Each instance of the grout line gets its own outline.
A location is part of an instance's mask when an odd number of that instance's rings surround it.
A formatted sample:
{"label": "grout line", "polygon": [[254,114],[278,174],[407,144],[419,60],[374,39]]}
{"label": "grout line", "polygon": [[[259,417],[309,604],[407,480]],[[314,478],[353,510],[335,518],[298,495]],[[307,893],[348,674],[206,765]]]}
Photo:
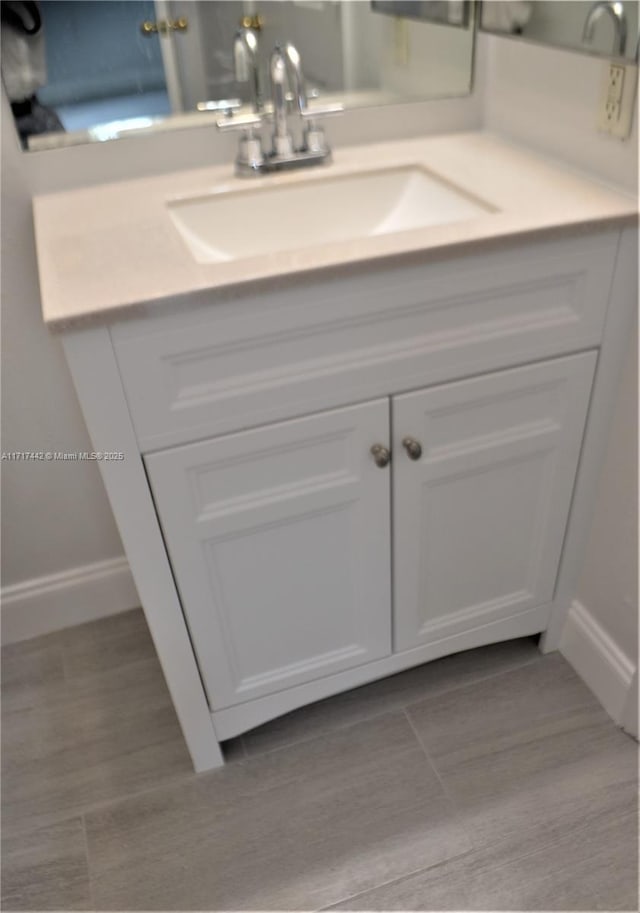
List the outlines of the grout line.
{"label": "grout line", "polygon": [[[406,705],[400,703],[394,706],[382,705],[372,712],[322,732],[296,739],[263,751],[248,752],[244,738],[240,736],[244,756],[241,760],[257,761],[261,757],[337,733],[361,724],[373,721],[389,714],[400,713],[404,714],[438,779],[446,796],[450,799],[457,813],[455,804],[444,784],[436,767],[421,739],[418,735],[408,714],[407,709],[423,702],[437,699],[448,693],[500,676],[540,661],[541,657],[537,656],[516,666],[447,689],[431,697],[423,697]],[[24,831],[57,823],[75,815],[85,815],[95,813],[121,802],[133,800],[161,789],[177,787],[191,782],[194,778],[223,771],[224,767],[219,769],[197,774],[191,769],[170,775],[166,780],[132,791],[106,798],[74,810],[67,809],[41,821],[35,822]],[[16,833],[23,833],[22,829],[18,827]],[[142,660],[147,662],[156,656]]]}
{"label": "grout line", "polygon": [[95,910],[95,903],[92,880],[91,873],[90,856],[89,852],[87,828],[84,813],[82,813],[80,817],[83,834],[86,864],[87,868],[87,878],[89,894],[89,901],[91,910]]}
{"label": "grout line", "polygon": [[406,707],[403,712],[414,735],[437,779],[442,789],[444,794],[451,804],[454,812],[455,817],[460,818],[460,813],[456,803],[429,753],[423,740],[419,734]]}
{"label": "grout line", "polygon": [[[248,759],[253,759],[302,744],[324,736],[350,728],[361,723],[372,721],[390,713],[400,712],[427,701],[439,699],[446,695],[472,685],[474,686],[493,678],[512,672],[539,661],[543,658],[541,654],[531,659],[526,660],[516,665],[457,684],[429,696],[421,696],[406,703],[401,701],[394,705],[383,705],[378,709],[372,708],[371,712],[317,733],[305,735],[266,749],[249,751],[245,747]],[[312,703],[321,703],[332,700],[348,692],[366,688],[385,680],[382,678],[331,696]],[[399,672],[387,678],[403,675],[437,660],[432,660]],[[295,713],[306,709],[304,705],[290,713]],[[438,659],[446,660],[446,656]]]}
{"label": "grout line", "polygon": [[[290,749],[320,738],[326,738],[335,733],[342,732],[357,725],[372,721],[386,715],[394,713],[402,713],[404,708],[401,704],[397,706],[385,706],[375,710],[371,713],[339,724],[323,730],[297,738],[269,748],[251,752],[247,751],[247,758],[252,760],[278,752],[286,749]],[[298,710],[304,710],[306,705],[302,705]],[[341,692],[333,697],[340,697]],[[331,698],[326,698],[325,700],[331,700]]]}
{"label": "grout line", "polygon": [[472,849],[462,853],[451,856],[436,863],[413,870],[397,877],[371,886],[362,891],[344,897],[318,909],[315,913],[324,913],[324,911],[330,911],[337,905],[363,897],[370,893],[393,885],[400,884],[418,875],[444,866],[454,861],[462,859],[476,851]]}
{"label": "grout line", "polygon": [[[463,827],[465,826],[461,812],[458,808],[426,746],[415,727],[406,708],[404,713],[417,740],[432,768],[446,796],[452,804],[454,815]],[[519,851],[514,855],[503,861],[496,861],[490,868],[499,869],[504,866],[537,855],[544,850],[539,847]],[[508,837],[504,836],[479,845],[474,842],[472,834],[466,829],[473,849],[465,855],[482,853],[504,844]],[[554,819],[551,826],[551,835],[547,837],[550,845],[556,845],[562,841],[562,834],[553,831],[554,826],[561,826],[561,819]],[[591,826],[591,820],[584,823],[576,821],[571,830],[574,837],[589,830]],[[536,829],[535,825],[524,828],[523,833],[535,833]]]}
{"label": "grout line", "polygon": [[46,815],[39,820],[34,820],[24,827],[9,825],[9,836],[19,837],[39,829],[53,826],[80,816],[84,821],[85,816],[100,812],[120,803],[137,799],[159,790],[185,785],[197,777],[209,774],[215,774],[225,768],[216,768],[197,775],[191,768],[184,773],[171,775],[167,780],[130,792],[124,793],[92,803],[75,808],[73,807]]}
{"label": "grout line", "polygon": [[[349,895],[319,909],[316,913],[322,913],[332,910],[336,905],[355,900],[377,890],[393,885],[402,883],[417,875],[444,867],[450,863],[462,860],[469,856],[478,856],[487,851],[504,845],[509,837],[503,837],[496,841],[491,842],[478,849],[472,849],[464,853],[454,855],[432,865],[412,871],[396,878],[370,887],[353,895]],[[481,870],[486,873],[493,871],[497,872],[504,867],[541,854],[547,851],[550,846],[555,846],[562,841],[562,835],[552,835],[550,843],[537,846],[526,851],[521,851],[505,859],[497,857]],[[569,839],[577,837],[582,833],[590,829],[590,822],[583,825],[577,820]],[[597,848],[586,858],[597,860],[598,852]],[[536,826],[525,829],[525,832],[536,833]]]}
{"label": "grout line", "polygon": [[[539,662],[545,658],[541,653],[540,655],[504,669],[495,672],[482,675],[478,678],[474,678],[459,684],[455,684],[447,688],[432,695],[424,696],[418,699],[402,705],[402,709],[407,709],[426,702],[438,700],[444,696],[461,690],[467,687],[474,686],[516,671]],[[440,659],[447,659],[446,655]]]}
{"label": "grout line", "polygon": [[63,677],[63,681],[67,689],[69,688],[74,677],[70,675],[69,666],[69,662],[67,654],[67,649],[64,640],[64,629],[59,634],[60,641],[59,646]]}
{"label": "grout line", "polygon": [[[198,776],[192,769],[183,774],[177,774],[160,783],[155,784],[129,793],[125,793],[109,799],[104,799],[83,808],[81,812],[83,816],[99,812],[119,803],[136,799],[162,789],[171,788],[181,785],[185,785],[193,779]],[[206,773],[215,773],[215,770],[204,772]],[[218,768],[221,770],[225,768]]]}
{"label": "grout line", "polygon": [[53,643],[52,648],[58,655],[62,677],[62,683],[67,689],[70,682],[67,665],[66,653],[63,640],[59,638],[58,643]]}

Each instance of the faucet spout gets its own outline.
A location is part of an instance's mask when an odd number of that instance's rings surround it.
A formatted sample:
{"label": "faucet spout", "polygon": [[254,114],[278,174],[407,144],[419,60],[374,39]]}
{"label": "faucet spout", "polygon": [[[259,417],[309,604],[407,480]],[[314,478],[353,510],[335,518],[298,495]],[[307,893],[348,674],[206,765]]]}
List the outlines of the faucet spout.
{"label": "faucet spout", "polygon": [[288,41],[284,48],[285,52],[289,81],[293,83],[293,90],[298,110],[301,116],[307,108],[308,104],[305,79],[302,68],[301,56],[293,44]]}
{"label": "faucet spout", "polygon": [[287,92],[288,82],[287,59],[283,50],[280,46],[276,46],[271,55],[269,68],[271,81],[274,125],[273,141],[275,154],[281,156],[291,155],[293,151],[293,141],[287,125]]}
{"label": "faucet spout", "polygon": [[256,34],[252,29],[243,27],[236,32],[234,39],[233,51],[235,75],[237,82],[250,82],[251,86],[253,109],[257,113],[262,110],[263,102],[260,84],[258,57],[258,42]]}
{"label": "faucet spout", "polygon": [[624,56],[627,38],[627,18],[622,2],[607,0],[598,0],[590,9],[585,22],[582,39],[586,43],[593,43],[596,23],[604,16],[608,16],[612,20],[614,31],[613,53],[619,56]]}

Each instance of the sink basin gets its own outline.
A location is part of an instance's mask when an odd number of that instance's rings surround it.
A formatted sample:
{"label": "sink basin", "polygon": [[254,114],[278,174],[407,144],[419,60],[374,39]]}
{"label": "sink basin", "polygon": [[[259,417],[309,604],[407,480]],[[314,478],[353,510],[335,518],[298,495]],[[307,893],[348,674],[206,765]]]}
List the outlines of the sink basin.
{"label": "sink basin", "polygon": [[419,166],[406,166],[370,172],[302,181],[293,184],[263,185],[171,201],[167,205],[173,222],[197,263],[222,262],[325,244],[359,239],[469,219],[494,211],[492,207],[433,175]]}

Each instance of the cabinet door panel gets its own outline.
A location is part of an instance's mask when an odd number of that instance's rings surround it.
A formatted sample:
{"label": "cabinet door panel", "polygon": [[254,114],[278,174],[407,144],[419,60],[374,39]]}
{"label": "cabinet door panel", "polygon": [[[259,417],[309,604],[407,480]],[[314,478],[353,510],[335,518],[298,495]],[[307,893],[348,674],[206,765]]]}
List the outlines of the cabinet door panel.
{"label": "cabinet door panel", "polygon": [[[499,620],[552,600],[596,358],[595,353],[586,353],[536,365],[481,377],[396,397],[392,401],[394,437],[394,646],[396,651],[439,640],[459,631]],[[410,460],[401,443],[407,435],[420,441],[423,455],[417,460]]]}
{"label": "cabinet door panel", "polygon": [[390,516],[389,468],[377,468],[368,450],[374,442],[388,444],[389,428],[387,399],[286,422],[170,450],[146,457],[147,469],[182,601],[212,708],[219,709],[388,655],[390,651]]}

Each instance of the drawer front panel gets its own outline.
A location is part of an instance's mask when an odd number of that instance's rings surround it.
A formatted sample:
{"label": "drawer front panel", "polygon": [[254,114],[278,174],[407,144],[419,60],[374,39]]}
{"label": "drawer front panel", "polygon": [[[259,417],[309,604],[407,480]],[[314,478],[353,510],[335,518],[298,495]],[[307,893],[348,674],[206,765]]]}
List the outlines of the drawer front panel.
{"label": "drawer front panel", "polygon": [[504,251],[322,282],[196,308],[173,314],[120,323],[112,329],[112,337],[141,449],[146,451],[386,394],[403,391],[599,344],[611,285],[618,234],[614,232],[512,247]]}

